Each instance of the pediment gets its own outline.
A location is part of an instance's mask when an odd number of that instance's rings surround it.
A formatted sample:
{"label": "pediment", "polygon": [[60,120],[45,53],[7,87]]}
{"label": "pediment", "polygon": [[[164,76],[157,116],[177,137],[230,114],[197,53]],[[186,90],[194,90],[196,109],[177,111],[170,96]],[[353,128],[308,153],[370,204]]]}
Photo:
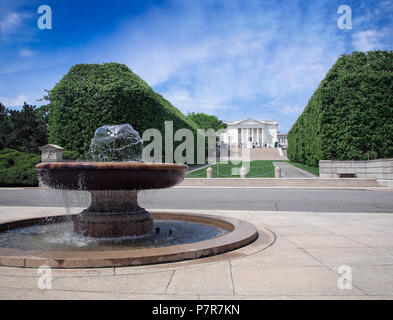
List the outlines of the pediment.
{"label": "pediment", "polygon": [[39,147],[39,150],[43,151],[44,150],[64,150],[63,148],[57,145],[53,144],[46,144],[46,145]]}
{"label": "pediment", "polygon": [[252,125],[257,125],[261,124],[261,122],[257,120],[252,119],[248,119],[246,120],[240,121],[239,124]]}

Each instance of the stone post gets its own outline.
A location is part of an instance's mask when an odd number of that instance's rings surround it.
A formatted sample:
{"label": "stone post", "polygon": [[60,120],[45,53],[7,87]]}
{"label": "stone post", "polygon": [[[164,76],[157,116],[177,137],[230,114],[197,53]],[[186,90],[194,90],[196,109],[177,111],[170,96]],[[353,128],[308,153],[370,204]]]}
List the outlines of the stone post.
{"label": "stone post", "polygon": [[246,177],[247,171],[245,167],[242,167],[240,170],[240,175],[242,179],[245,179]]}
{"label": "stone post", "polygon": [[48,144],[38,148],[41,152],[41,162],[61,162],[62,160],[62,153],[64,150],[63,148],[57,145],[52,144]]}
{"label": "stone post", "polygon": [[213,178],[213,171],[212,167],[210,167],[206,170],[207,176],[207,178]]}
{"label": "stone post", "polygon": [[275,178],[281,178],[281,168],[280,167],[276,167],[275,170]]}

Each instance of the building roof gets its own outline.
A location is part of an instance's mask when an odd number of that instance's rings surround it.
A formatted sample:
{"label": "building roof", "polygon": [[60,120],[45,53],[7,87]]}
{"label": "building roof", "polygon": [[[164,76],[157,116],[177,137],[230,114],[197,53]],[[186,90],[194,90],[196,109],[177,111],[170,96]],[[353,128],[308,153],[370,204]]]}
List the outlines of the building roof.
{"label": "building roof", "polygon": [[39,149],[40,151],[47,150],[64,150],[63,148],[57,145],[53,144],[47,144],[45,145],[40,147]]}
{"label": "building roof", "polygon": [[275,121],[258,120],[250,118],[247,119],[239,121],[231,122],[225,122],[226,124],[230,126],[231,125],[245,124],[249,123],[250,124],[254,123],[255,124],[278,124],[278,122],[274,120]]}

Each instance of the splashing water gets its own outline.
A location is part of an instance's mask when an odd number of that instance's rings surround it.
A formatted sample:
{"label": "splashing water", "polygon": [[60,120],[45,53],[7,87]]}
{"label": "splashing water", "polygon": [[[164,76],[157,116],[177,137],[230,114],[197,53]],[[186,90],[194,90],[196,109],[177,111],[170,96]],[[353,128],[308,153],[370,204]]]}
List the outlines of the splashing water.
{"label": "splashing water", "polygon": [[95,132],[94,138],[91,141],[88,157],[89,161],[106,162],[110,161],[137,162],[141,162],[142,160],[143,142],[138,133],[130,124],[123,124],[119,125],[106,125],[98,128]]}

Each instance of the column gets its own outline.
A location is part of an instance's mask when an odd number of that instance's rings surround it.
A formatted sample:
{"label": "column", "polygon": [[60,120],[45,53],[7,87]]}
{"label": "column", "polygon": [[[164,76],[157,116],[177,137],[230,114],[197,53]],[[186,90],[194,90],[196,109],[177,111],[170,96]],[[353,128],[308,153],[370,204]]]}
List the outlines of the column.
{"label": "column", "polygon": [[259,145],[259,128],[257,128],[257,142]]}

